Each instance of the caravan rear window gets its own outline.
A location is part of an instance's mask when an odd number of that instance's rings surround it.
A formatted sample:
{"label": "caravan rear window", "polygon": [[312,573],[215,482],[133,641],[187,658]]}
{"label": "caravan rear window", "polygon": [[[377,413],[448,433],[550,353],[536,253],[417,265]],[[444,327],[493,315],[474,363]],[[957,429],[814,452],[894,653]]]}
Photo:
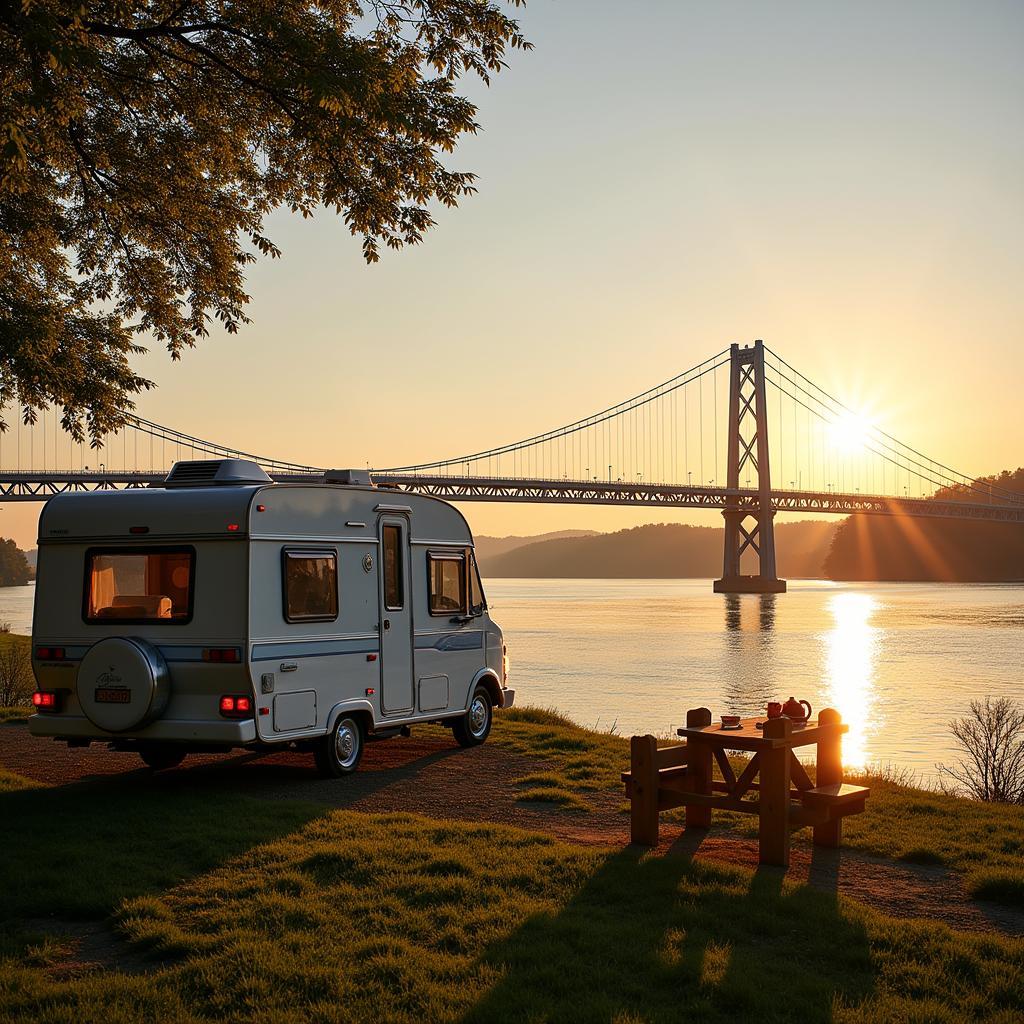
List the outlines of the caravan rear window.
{"label": "caravan rear window", "polygon": [[191,620],[193,607],[195,550],[190,547],[148,547],[135,549],[91,549],[86,552],[84,618],[89,623],[103,622],[184,624]]}

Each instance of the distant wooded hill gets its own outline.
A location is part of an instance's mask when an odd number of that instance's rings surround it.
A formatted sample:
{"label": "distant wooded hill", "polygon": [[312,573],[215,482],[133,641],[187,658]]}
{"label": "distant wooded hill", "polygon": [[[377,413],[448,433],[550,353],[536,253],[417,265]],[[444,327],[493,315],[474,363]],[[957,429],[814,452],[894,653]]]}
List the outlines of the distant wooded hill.
{"label": "distant wooded hill", "polygon": [[474,538],[476,556],[480,565],[517,548],[530,544],[559,539],[592,536],[596,535],[596,531],[576,530],[565,530],[530,536],[521,536],[515,535],[503,537],[493,537],[485,535],[479,535]]}
{"label": "distant wooded hill", "polygon": [[[847,580],[978,582],[1024,581],[1024,528],[1021,524],[879,516],[852,516],[840,523],[824,566],[825,574],[830,578]],[[982,480],[982,494],[959,486],[941,491],[935,496],[944,500],[985,501],[984,484],[990,481],[996,487],[1024,494],[1024,467]]]}
{"label": "distant wooded hill", "polygon": [[[1024,525],[865,515],[850,517],[838,523],[815,521],[776,524],[777,569],[782,578],[831,578],[841,580],[990,582],[1024,580]],[[637,578],[717,577],[722,569],[723,529],[661,523],[602,535],[573,530],[536,537],[478,538],[477,552],[482,574],[491,577]],[[985,483],[1024,495],[1024,468],[982,479],[982,496]],[[979,491],[956,486],[939,492],[936,497],[945,500],[979,501]]]}
{"label": "distant wooded hill", "polygon": [[[632,578],[660,578],[713,577],[721,574],[724,536],[721,528],[668,524],[658,524],[619,531],[614,533],[527,539],[496,554],[487,555],[487,548],[476,548],[483,576],[493,577]],[[776,524],[776,545],[780,575],[792,577],[819,577],[835,530],[835,523],[809,521]]]}

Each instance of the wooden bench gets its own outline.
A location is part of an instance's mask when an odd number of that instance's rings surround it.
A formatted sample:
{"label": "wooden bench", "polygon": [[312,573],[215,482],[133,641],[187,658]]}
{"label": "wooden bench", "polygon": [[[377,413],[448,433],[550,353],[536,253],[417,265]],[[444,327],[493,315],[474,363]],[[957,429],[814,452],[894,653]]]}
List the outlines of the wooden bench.
{"label": "wooden bench", "polygon": [[800,795],[803,805],[810,807],[822,807],[828,809],[831,817],[838,817],[849,814],[859,813],[864,807],[864,803],[871,790],[867,787],[843,783],[836,783],[830,785],[814,787],[803,791]]}
{"label": "wooden bench", "polygon": [[627,798],[631,799],[631,833],[633,842],[657,846],[660,811],[682,805],[669,790],[671,782],[683,780],[687,772],[687,747],[686,743],[659,748],[653,736],[632,736],[631,741],[631,770],[622,773]]}

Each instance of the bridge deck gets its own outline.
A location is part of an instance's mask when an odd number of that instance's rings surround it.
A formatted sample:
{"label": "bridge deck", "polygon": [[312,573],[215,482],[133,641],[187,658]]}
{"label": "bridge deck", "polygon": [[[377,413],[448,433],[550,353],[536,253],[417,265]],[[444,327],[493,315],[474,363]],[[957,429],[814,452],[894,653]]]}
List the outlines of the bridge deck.
{"label": "bridge deck", "polygon": [[[453,502],[469,501],[721,509],[758,509],[759,497],[755,489],[660,484],[639,482],[536,479],[441,475],[372,473],[377,486],[437,496]],[[899,515],[1024,523],[1024,504],[1002,502],[978,503],[840,492],[772,489],[772,503],[777,512],[844,515],[852,514]],[[27,472],[0,472],[0,501],[43,501],[59,493],[156,486],[164,482],[165,472],[103,472],[90,470],[55,473]],[[317,473],[271,473],[278,482],[319,482],[323,477]]]}

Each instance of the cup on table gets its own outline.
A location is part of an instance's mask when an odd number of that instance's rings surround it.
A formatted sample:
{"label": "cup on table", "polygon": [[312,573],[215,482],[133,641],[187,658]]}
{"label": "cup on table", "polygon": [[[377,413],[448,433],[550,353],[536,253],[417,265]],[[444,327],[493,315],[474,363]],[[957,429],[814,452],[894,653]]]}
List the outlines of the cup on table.
{"label": "cup on table", "polygon": [[779,702],[769,702],[767,705],[767,715],[769,719],[774,719],[782,716],[782,704]]}
{"label": "cup on table", "polygon": [[735,728],[739,725],[741,720],[739,715],[727,714],[723,714],[721,717],[722,726],[730,728]]}

